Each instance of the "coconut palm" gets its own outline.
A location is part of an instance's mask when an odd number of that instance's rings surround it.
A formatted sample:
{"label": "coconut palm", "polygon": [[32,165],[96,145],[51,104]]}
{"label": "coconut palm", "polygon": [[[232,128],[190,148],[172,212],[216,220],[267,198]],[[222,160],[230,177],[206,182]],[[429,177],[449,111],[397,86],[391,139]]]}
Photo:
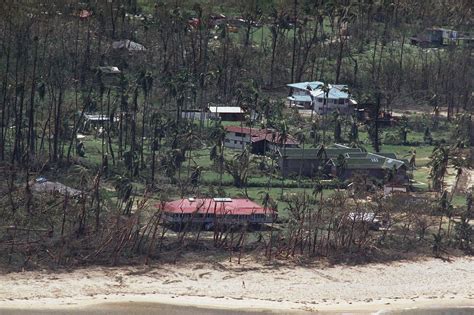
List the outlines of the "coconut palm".
{"label": "coconut palm", "polygon": [[326,122],[327,109],[327,105],[328,97],[330,89],[329,85],[326,83],[325,82],[321,88],[324,94],[323,109],[322,113],[323,115],[322,125],[323,129],[323,136],[322,143],[325,144],[326,142],[326,131],[327,127]]}
{"label": "coconut palm", "polygon": [[313,145],[315,148],[320,139],[317,131],[319,127],[319,122],[315,119],[311,119],[311,133],[313,140]]}
{"label": "coconut palm", "polygon": [[344,156],[341,154],[339,154],[335,161],[336,173],[338,177],[341,177],[343,174],[347,164],[346,165],[346,160]]}
{"label": "coconut palm", "polygon": [[430,163],[427,165],[431,166],[430,177],[432,181],[432,189],[439,191],[443,191],[444,187],[444,179],[447,172],[449,162],[450,158],[450,148],[440,145],[433,149],[433,151],[430,157],[431,159]]}
{"label": "coconut palm", "polygon": [[[286,143],[288,139],[289,135],[288,131],[288,127],[285,120],[283,120],[280,125],[279,128],[279,138],[277,139],[280,147],[283,150],[283,154],[285,157],[286,153]],[[281,178],[281,196],[283,196],[284,188],[284,176],[282,175]],[[280,165],[282,173],[283,175],[284,171],[284,165]]]}
{"label": "coconut palm", "polygon": [[234,182],[234,186],[238,188],[246,188],[247,181],[248,179],[248,175],[251,169],[251,164],[252,160],[251,155],[247,146],[243,151],[235,155],[232,159],[228,160],[223,160],[225,161],[224,165],[226,170],[233,178]]}
{"label": "coconut palm", "polygon": [[[305,149],[306,135],[303,129],[300,128],[295,134],[296,137],[299,142],[302,146],[301,155],[302,161],[303,161],[304,161]],[[301,182],[302,169],[304,162],[300,163],[302,164],[300,164],[298,180],[298,186],[300,186]]]}
{"label": "coconut palm", "polygon": [[354,116],[353,116],[351,120],[352,121],[351,126],[350,132],[349,139],[351,143],[357,143],[359,140],[359,134],[357,122]]}
{"label": "coconut palm", "polygon": [[215,142],[211,149],[210,155],[210,159],[216,163],[218,167],[219,173],[219,182],[222,187],[222,178],[224,170],[224,144],[226,133],[220,121],[216,125],[212,130],[210,134],[210,138]]}
{"label": "coconut palm", "polygon": [[334,132],[334,140],[337,144],[338,143],[342,142],[342,138],[341,135],[342,131],[341,124],[341,120],[340,116],[339,111],[335,111],[334,114],[333,118],[335,127]]}

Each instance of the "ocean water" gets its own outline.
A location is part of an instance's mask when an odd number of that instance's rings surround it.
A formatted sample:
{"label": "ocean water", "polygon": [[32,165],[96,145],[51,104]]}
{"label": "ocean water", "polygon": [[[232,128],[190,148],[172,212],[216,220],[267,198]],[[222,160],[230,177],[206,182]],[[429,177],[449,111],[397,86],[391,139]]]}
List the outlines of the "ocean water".
{"label": "ocean water", "polygon": [[474,308],[458,307],[460,308],[439,308],[417,309],[413,309],[397,311],[392,311],[382,314],[397,315],[474,315]]}
{"label": "ocean water", "polygon": [[218,309],[171,305],[168,304],[133,302],[127,303],[108,303],[80,308],[72,306],[64,309],[0,309],[0,315],[69,315],[69,314],[78,315],[94,314],[101,315],[174,315],[247,315],[294,314],[308,314],[308,312],[301,312],[297,311],[289,313],[287,312],[274,312],[259,310],[252,311],[236,310]]}

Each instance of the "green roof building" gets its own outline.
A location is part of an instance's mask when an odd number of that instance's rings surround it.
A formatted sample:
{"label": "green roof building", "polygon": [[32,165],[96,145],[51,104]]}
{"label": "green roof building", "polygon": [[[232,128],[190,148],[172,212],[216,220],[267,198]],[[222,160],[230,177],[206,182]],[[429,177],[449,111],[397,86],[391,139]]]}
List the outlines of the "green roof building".
{"label": "green roof building", "polygon": [[408,171],[408,162],[398,159],[394,153],[373,153],[365,152],[359,148],[352,148],[339,144],[327,148],[307,149],[296,148],[298,149],[288,148],[280,152],[279,164],[282,175],[286,177],[301,175],[309,177],[319,176],[322,177],[337,177],[343,180],[349,179],[356,175],[364,176],[379,180],[383,182],[388,181],[404,184],[408,182],[407,169]]}

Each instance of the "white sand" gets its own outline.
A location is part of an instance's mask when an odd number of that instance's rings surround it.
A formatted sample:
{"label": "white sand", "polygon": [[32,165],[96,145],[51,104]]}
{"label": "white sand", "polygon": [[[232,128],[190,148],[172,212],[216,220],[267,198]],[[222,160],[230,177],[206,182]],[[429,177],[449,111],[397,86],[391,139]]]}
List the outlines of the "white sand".
{"label": "white sand", "polygon": [[107,302],[120,302],[129,301],[170,303],[174,304],[231,308],[242,308],[320,310],[375,310],[413,307],[458,306],[474,306],[474,258],[458,258],[451,262],[432,259],[416,262],[406,262],[386,264],[373,264],[355,267],[343,266],[321,268],[284,265],[280,266],[269,266],[243,261],[241,265],[225,262],[217,264],[205,263],[184,263],[150,267],[128,267],[114,268],[94,267],[67,272],[25,272],[0,275],[0,308],[44,307],[92,304]]}

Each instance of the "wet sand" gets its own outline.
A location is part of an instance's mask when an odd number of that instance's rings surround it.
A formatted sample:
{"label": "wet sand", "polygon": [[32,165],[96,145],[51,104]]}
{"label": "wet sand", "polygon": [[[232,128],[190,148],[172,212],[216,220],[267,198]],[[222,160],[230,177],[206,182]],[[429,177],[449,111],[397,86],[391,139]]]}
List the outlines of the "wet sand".
{"label": "wet sand", "polygon": [[[193,307],[154,303],[139,303],[129,302],[127,303],[110,303],[78,308],[79,307],[73,307],[57,309],[0,309],[0,315],[61,315],[65,314],[82,315],[88,314],[105,315],[113,314],[122,315],[146,315],[150,314],[163,315],[250,315],[260,315],[283,314],[289,314],[289,311],[273,311],[257,310],[253,311],[243,310],[231,310]],[[295,315],[304,314],[308,314],[308,312],[295,311],[290,313]]]}
{"label": "wet sand", "polygon": [[74,306],[58,308],[31,308],[23,309],[19,308],[7,309],[0,309],[0,315],[70,315],[84,315],[88,314],[101,315],[149,315],[153,314],[158,315],[276,315],[280,314],[297,315],[312,314],[316,313],[322,315],[346,315],[353,314],[360,315],[364,314],[397,315],[470,315],[474,314],[474,308],[427,308],[421,309],[413,308],[404,310],[376,311],[330,311],[322,312],[279,310],[248,310],[226,309],[206,308],[155,303],[128,302],[126,303],[107,303],[94,305],[83,307]]}

